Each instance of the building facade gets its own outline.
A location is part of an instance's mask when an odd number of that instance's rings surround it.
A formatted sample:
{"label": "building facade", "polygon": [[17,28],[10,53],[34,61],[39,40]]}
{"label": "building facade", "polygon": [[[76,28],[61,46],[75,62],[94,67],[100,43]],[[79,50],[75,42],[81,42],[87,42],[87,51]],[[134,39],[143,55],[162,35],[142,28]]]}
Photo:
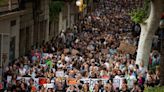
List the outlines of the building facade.
{"label": "building facade", "polygon": [[30,50],[32,45],[38,42],[39,43],[41,43],[43,40],[48,41],[49,37],[49,0],[6,0],[2,0],[4,1],[0,2],[0,66],[1,70],[0,71],[10,62],[8,61],[12,61],[16,58],[23,55]]}

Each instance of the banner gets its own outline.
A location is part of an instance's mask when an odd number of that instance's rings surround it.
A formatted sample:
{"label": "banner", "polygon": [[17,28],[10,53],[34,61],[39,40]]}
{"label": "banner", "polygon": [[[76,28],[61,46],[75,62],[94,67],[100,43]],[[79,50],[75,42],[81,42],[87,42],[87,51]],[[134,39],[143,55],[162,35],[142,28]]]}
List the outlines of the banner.
{"label": "banner", "polygon": [[96,84],[100,81],[102,81],[103,84],[106,84],[108,80],[109,79],[80,79],[80,81],[83,81],[85,83],[89,83],[89,86],[92,91],[95,85]]}

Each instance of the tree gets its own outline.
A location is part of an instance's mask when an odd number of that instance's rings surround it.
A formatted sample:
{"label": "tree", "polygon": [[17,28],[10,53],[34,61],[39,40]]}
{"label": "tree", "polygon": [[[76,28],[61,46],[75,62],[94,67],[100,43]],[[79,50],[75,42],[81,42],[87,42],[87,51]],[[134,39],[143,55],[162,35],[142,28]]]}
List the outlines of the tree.
{"label": "tree", "polygon": [[[136,60],[136,64],[141,64],[141,62],[145,64],[144,65],[147,69],[149,58],[150,52],[151,50],[153,37],[155,33],[159,26],[160,18],[161,15],[164,10],[164,0],[145,0],[146,4],[145,2],[146,5],[147,3],[146,8],[140,10],[139,9],[137,13],[132,13],[132,18],[135,22],[139,22],[141,27],[141,31],[139,43],[138,47]],[[161,84],[164,84],[164,76],[162,77],[161,78]],[[149,14],[148,18],[147,16],[146,18],[145,14]],[[147,12],[150,11],[150,13]],[[146,19],[146,20],[143,19],[147,18]]]}
{"label": "tree", "polygon": [[[164,21],[164,16],[162,16],[161,25],[160,25],[160,30],[162,35],[161,35],[160,40],[161,40],[161,49],[160,48],[161,60],[160,60],[160,66],[161,68],[164,66],[164,25],[163,24],[164,22],[162,23],[162,21]],[[160,71],[161,73],[160,76],[161,76],[161,80],[160,80],[161,83],[159,84],[164,85],[164,69],[160,69]],[[163,14],[164,15],[164,14]]]}
{"label": "tree", "polygon": [[[132,17],[135,22],[139,22],[141,27],[141,31],[139,43],[137,53],[136,64],[138,64],[140,65],[141,61],[142,62],[144,63],[145,67],[147,67],[149,59],[149,56],[151,49],[153,37],[155,33],[159,26],[160,18],[161,15],[164,9],[164,0],[145,0],[148,5],[148,6],[147,5],[146,9],[147,9],[146,12],[144,7],[144,9],[138,10],[136,11],[139,11],[135,14],[133,13],[134,17],[133,15]],[[148,7],[151,7],[150,8],[150,12],[149,15],[146,20],[144,20],[145,16],[147,15],[144,15],[149,13],[147,12],[149,10],[147,7]],[[138,17],[135,16],[140,16]],[[148,2],[149,1],[151,2]]]}

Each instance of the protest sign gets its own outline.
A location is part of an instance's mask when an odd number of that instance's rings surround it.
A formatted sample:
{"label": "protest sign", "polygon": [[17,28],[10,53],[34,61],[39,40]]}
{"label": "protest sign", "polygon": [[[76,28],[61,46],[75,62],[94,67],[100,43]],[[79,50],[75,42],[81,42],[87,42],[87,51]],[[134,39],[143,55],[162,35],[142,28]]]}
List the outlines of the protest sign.
{"label": "protest sign", "polygon": [[56,77],[64,77],[64,71],[56,71]]}
{"label": "protest sign", "polygon": [[136,46],[134,46],[130,44],[126,43],[122,41],[120,44],[119,48],[117,49],[125,53],[134,54],[136,51]]}
{"label": "protest sign", "polygon": [[128,81],[127,82],[128,88],[133,88],[134,82],[137,80],[135,79],[130,78],[126,80]]}
{"label": "protest sign", "polygon": [[47,79],[45,78],[39,78],[39,85],[47,84]]}
{"label": "protest sign", "polygon": [[118,79],[114,78],[113,81],[113,85],[114,89],[121,87],[120,86],[120,79]]}
{"label": "protest sign", "polygon": [[68,81],[68,85],[76,85],[77,84],[77,80],[74,78],[68,78],[67,81]]}
{"label": "protest sign", "polygon": [[92,91],[96,83],[97,85],[99,81],[103,81],[102,82],[104,86],[106,84],[108,80],[106,79],[90,79],[90,83],[89,86]]}
{"label": "protest sign", "polygon": [[34,82],[37,84],[39,84],[39,78],[34,78]]}
{"label": "protest sign", "polygon": [[51,84],[43,84],[44,88],[48,89],[49,88],[54,88],[54,83],[49,83]]}
{"label": "protest sign", "polygon": [[79,51],[74,49],[71,51],[72,56],[73,55],[75,55],[79,53]]}
{"label": "protest sign", "polygon": [[10,83],[12,78],[12,76],[7,76],[7,83]]}
{"label": "protest sign", "polygon": [[114,78],[113,81],[113,85],[114,89],[119,88],[121,89],[122,87],[123,79],[125,78]]}

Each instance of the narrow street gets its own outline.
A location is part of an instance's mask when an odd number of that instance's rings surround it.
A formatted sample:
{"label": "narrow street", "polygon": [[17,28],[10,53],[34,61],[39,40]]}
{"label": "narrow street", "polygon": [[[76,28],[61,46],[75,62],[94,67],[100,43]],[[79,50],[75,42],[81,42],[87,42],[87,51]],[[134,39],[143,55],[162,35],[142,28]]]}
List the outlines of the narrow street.
{"label": "narrow street", "polygon": [[[138,7],[144,6],[142,0],[135,0],[135,2],[132,0],[124,0],[120,2],[117,0],[100,0],[93,12],[87,12],[89,13],[75,24],[73,28],[68,28],[60,33],[56,39],[53,39],[47,42],[42,41],[42,44],[38,44],[33,46],[29,53],[24,56],[17,58],[6,67],[4,73],[4,87],[7,91],[12,92],[143,92],[145,85],[153,87],[159,84],[159,78],[158,69],[155,69],[155,71],[148,71],[144,66],[142,62],[140,65],[135,64],[136,57],[136,53],[139,39],[140,31],[140,27],[132,21],[130,15],[129,17],[129,12]],[[152,57],[149,58],[157,61],[148,67],[153,69],[159,64],[158,60],[160,56],[158,52],[156,52],[152,52]],[[156,54],[154,59],[154,53]],[[155,45],[152,47],[155,48]]]}

